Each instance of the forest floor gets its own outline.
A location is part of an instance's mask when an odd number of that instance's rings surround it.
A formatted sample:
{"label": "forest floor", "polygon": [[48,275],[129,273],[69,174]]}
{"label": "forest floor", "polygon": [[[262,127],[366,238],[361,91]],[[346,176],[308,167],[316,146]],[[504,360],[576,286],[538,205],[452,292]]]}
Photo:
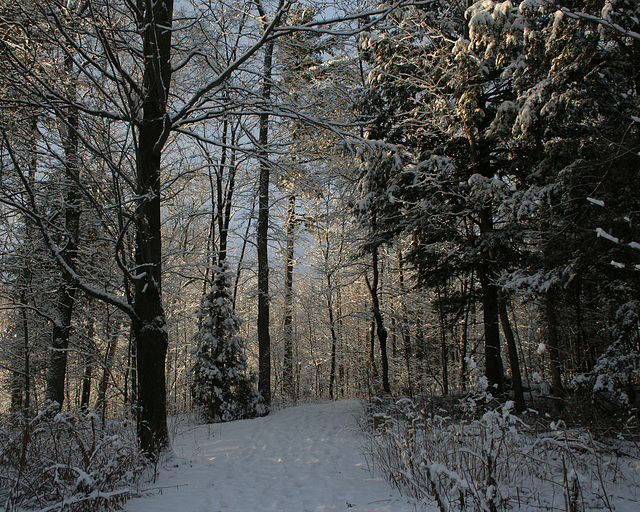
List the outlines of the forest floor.
{"label": "forest floor", "polygon": [[185,422],[174,424],[173,455],[158,467],[156,481],[147,485],[141,497],[132,499],[123,506],[126,512],[306,512],[350,511],[355,512],[411,512],[416,509],[403,499],[374,468],[370,468],[363,453],[356,418],[361,408],[357,400],[336,402],[304,404],[275,411],[263,418],[210,425],[194,426]]}

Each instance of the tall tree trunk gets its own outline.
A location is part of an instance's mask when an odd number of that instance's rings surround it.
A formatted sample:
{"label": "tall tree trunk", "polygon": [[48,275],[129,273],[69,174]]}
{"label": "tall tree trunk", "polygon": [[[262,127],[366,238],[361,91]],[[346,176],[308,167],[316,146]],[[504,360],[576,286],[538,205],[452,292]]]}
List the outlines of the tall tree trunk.
{"label": "tall tree trunk", "polygon": [[[270,322],[270,312],[268,244],[269,202],[270,168],[269,156],[267,149],[269,130],[269,114],[265,111],[259,117],[259,145],[260,172],[259,179],[259,201],[257,235],[258,283],[258,315],[257,322],[259,375],[258,376],[258,389],[267,408],[271,406],[271,363]],[[273,63],[274,42],[268,42],[264,49],[262,97],[265,110],[270,102],[271,94],[271,79]],[[266,16],[260,5],[260,13],[263,19],[263,24],[267,24]]]}
{"label": "tall tree trunk", "polygon": [[[227,232],[223,236],[224,223],[224,207],[225,203],[224,192],[224,176],[227,165],[228,151],[227,144],[228,146],[227,134],[229,127],[229,121],[225,117],[223,124],[222,144],[220,162],[216,175],[216,184],[215,188],[216,196],[215,200],[212,189],[212,214],[215,209],[214,205],[217,203],[217,213],[213,216],[217,219],[218,227],[218,232],[220,233],[219,246],[217,257],[214,261],[221,268],[223,260],[226,260],[226,239],[225,242],[224,254],[222,249],[223,237],[227,238]],[[214,245],[214,240],[212,240],[212,248]]]}
{"label": "tall tree trunk", "polygon": [[232,306],[233,310],[235,310],[236,306],[238,291],[244,259],[251,229],[251,219],[253,218],[253,214],[255,210],[255,199],[252,203],[251,212],[248,218],[247,224],[242,242],[240,254],[237,265],[237,269],[235,275],[234,285],[233,287]]}
{"label": "tall tree trunk", "polygon": [[[336,361],[338,363],[338,369],[337,382],[341,397],[344,397],[345,393],[345,388],[349,385],[345,380],[344,354],[340,354],[340,362]],[[337,320],[336,324],[337,330],[337,335],[341,336],[344,331],[343,321],[342,302],[341,292],[339,288],[336,292],[336,304]],[[340,340],[337,336],[336,341]]]}
{"label": "tall tree trunk", "polygon": [[551,373],[553,392],[555,396],[564,396],[565,392],[562,380],[560,361],[558,326],[555,307],[556,292],[550,289],[545,293],[545,312],[547,328],[547,343],[549,355],[549,361]]}
{"label": "tall tree trunk", "polygon": [[80,401],[80,409],[84,411],[88,411],[90,402],[91,389],[93,368],[96,360],[95,356],[97,351],[95,343],[95,320],[92,315],[88,320],[88,325],[87,334],[88,342],[83,364],[84,368]]}
{"label": "tall tree trunk", "polygon": [[85,360],[83,364],[84,367],[80,400],[80,407],[81,411],[88,411],[90,400],[92,379],[93,367],[93,357],[89,354],[85,354]]}
{"label": "tall tree trunk", "polygon": [[398,277],[401,296],[401,333],[403,340],[404,356],[407,372],[408,391],[410,397],[413,397],[413,371],[411,362],[413,354],[411,343],[411,338],[409,330],[408,315],[405,297],[406,291],[404,281],[404,263],[402,253],[398,250]]}
{"label": "tall tree trunk", "polygon": [[107,406],[106,395],[116,353],[118,344],[118,338],[119,334],[117,328],[112,332],[110,332],[108,323],[107,325],[107,334],[108,342],[103,364],[103,372],[98,385],[96,408],[100,413],[103,425],[105,424],[106,418],[106,408]]}
{"label": "tall tree trunk", "polygon": [[[60,129],[65,158],[64,165],[64,184],[65,192],[63,209],[64,213],[64,232],[65,240],[63,257],[68,268],[74,269],[78,250],[78,240],[80,232],[81,196],[79,183],[80,175],[80,164],[78,150],[79,141],[78,128],[78,111],[74,105],[76,96],[77,83],[72,56],[70,52],[65,58],[64,71],[66,82],[66,99],[71,106],[65,109],[64,116],[60,121],[61,125]],[[62,277],[62,283],[59,288],[56,306],[56,315],[53,325],[45,396],[46,402],[55,403],[61,409],[64,401],[66,372],[71,325],[76,289],[66,272]]]}
{"label": "tall tree trunk", "polygon": [[57,303],[57,313],[53,327],[49,361],[47,372],[47,385],[45,393],[45,398],[48,403],[56,403],[58,408],[61,408],[64,402],[66,373],[69,340],[71,328],[72,313],[75,300],[75,288],[67,282],[59,288]]}
{"label": "tall tree trunk", "polygon": [[135,261],[137,273],[135,281],[134,300],[135,317],[131,323],[137,359],[138,399],[138,435],[142,451],[153,459],[169,445],[166,405],[165,367],[168,338],[165,313],[162,305],[161,182],[160,172],[162,150],[170,130],[170,121],[166,111],[171,75],[170,59],[173,12],[173,0],[159,0],[153,3],[142,0],[138,0],[138,22],[143,42],[144,65],[142,109],[143,117],[138,126],[138,143],[136,155],[137,194],[140,199],[135,217],[136,239]]}
{"label": "tall tree trunk", "polygon": [[461,337],[460,379],[461,385],[463,391],[466,390],[468,367],[467,361],[469,320],[473,298],[471,291],[473,288],[473,273],[471,273],[468,283],[465,279],[462,285],[462,296],[468,296],[465,308]]}
{"label": "tall tree trunk", "polygon": [[573,369],[583,373],[590,372],[595,364],[596,357],[593,344],[587,335],[584,327],[582,305],[582,280],[579,278],[572,283],[575,314],[575,333],[576,347],[572,349],[573,361]]}
{"label": "tall tree trunk", "polygon": [[337,350],[337,346],[338,342],[332,296],[333,296],[331,274],[328,272],[326,277],[327,283],[327,308],[329,319],[329,325],[331,337],[331,359],[329,385],[329,395],[332,400],[336,398],[335,388],[336,380]]}
{"label": "tall tree trunk", "polygon": [[380,306],[378,293],[379,281],[379,273],[378,248],[374,247],[371,252],[372,260],[372,278],[371,282],[365,273],[366,282],[372,299],[372,311],[376,327],[376,332],[378,339],[380,349],[381,361],[382,383],[384,393],[390,394],[389,372],[389,368],[387,352],[387,342],[388,332],[384,326]]}
{"label": "tall tree trunk", "polygon": [[[490,236],[494,233],[493,208],[488,201],[480,208],[479,219],[480,235],[487,247],[481,252],[478,270],[483,296],[483,313],[485,344],[485,375],[492,390],[497,393],[502,392],[503,370],[500,349],[499,316],[498,305],[498,291],[495,281],[495,255],[490,243]],[[465,123],[465,125],[473,170],[486,178],[492,178],[494,173],[491,164],[491,157],[487,145],[477,140],[475,128]]]}
{"label": "tall tree trunk", "polygon": [[[258,388],[266,406],[269,407],[271,403],[271,350],[269,326],[270,311],[268,249],[269,190],[270,172],[268,162],[261,161],[259,184],[259,201],[257,235],[258,281],[258,310],[257,327],[259,351],[259,377]],[[267,114],[261,117],[261,141],[267,138]]]}
{"label": "tall tree trunk", "polygon": [[507,342],[508,352],[512,377],[516,412],[520,413],[524,411],[526,407],[524,396],[518,353],[516,342],[508,315],[506,299],[501,293],[499,299],[499,311],[502,328],[504,334]]}
{"label": "tall tree trunk", "polygon": [[[415,345],[416,358],[420,361],[418,368],[417,382],[422,381],[422,376],[427,373],[427,367],[429,363],[428,350],[422,323],[419,320],[416,324]],[[416,314],[419,318],[423,316],[422,308],[418,307]]]}
{"label": "tall tree trunk", "polygon": [[[29,336],[29,330],[27,309],[23,307],[20,312],[21,322],[22,339],[20,345],[16,347],[18,355],[18,357],[14,364],[17,367],[12,371],[11,388],[11,412],[21,412],[27,418],[30,413],[30,392],[31,378]],[[21,303],[26,305],[27,293],[23,290],[21,293]],[[23,364],[20,369],[17,364]]]}
{"label": "tall tree trunk", "polygon": [[24,416],[27,417],[31,414],[31,365],[29,341],[28,328],[28,317],[25,309],[24,311],[23,309],[22,316],[24,339],[24,389],[23,412]]}
{"label": "tall tree trunk", "polygon": [[135,412],[135,407],[138,400],[138,388],[137,365],[137,359],[136,346],[133,331],[130,330],[128,339],[127,354],[127,361],[125,373],[124,396],[124,403],[128,410],[128,411]]}
{"label": "tall tree trunk", "polygon": [[[212,173],[213,159],[207,153],[207,160],[209,165],[208,172],[211,202],[211,207],[209,223],[209,231],[207,239],[207,246],[205,270],[203,281],[202,295],[206,295],[210,290],[210,286],[214,279],[214,266],[218,264],[219,251],[216,251],[216,226],[217,222],[216,199],[217,195],[216,188],[217,179],[215,181]],[[202,325],[202,318],[198,318],[198,330]],[[223,145],[224,143],[224,134],[223,136]]]}
{"label": "tall tree trunk", "polygon": [[375,359],[375,345],[376,333],[375,328],[376,324],[374,319],[371,319],[369,330],[369,342],[368,365],[368,371],[370,379],[369,386],[369,393],[372,394],[375,392],[375,384],[378,375],[377,371],[377,367]]}
{"label": "tall tree trunk", "polygon": [[438,283],[437,288],[438,314],[440,319],[441,341],[441,349],[442,381],[443,395],[448,395],[449,391],[448,359],[448,349],[446,339],[446,322],[445,313],[443,305],[443,298],[441,294],[441,288]]}
{"label": "tall tree trunk", "polygon": [[[10,396],[10,411],[13,413],[23,412],[24,394],[25,385],[24,382],[25,378],[24,367],[25,358],[24,345],[21,341],[20,344],[15,346],[16,357],[14,362],[15,368],[13,368],[11,373]],[[22,368],[18,367],[18,364],[22,364]]]}
{"label": "tall tree trunk", "polygon": [[[293,280],[294,258],[294,239],[295,217],[295,208],[296,200],[295,195],[289,195],[286,226],[286,244],[285,267],[284,292],[284,317],[283,322],[284,350],[283,373],[283,387],[284,395],[295,401],[293,351]],[[330,394],[332,389],[330,384]]]}
{"label": "tall tree trunk", "polygon": [[[16,349],[18,355],[12,375],[11,386],[11,412],[17,412],[21,411],[26,418],[30,415],[31,382],[31,371],[29,329],[29,317],[27,308],[22,307],[20,311],[21,329],[22,337]],[[19,303],[24,307],[33,299],[33,291],[32,284],[33,276],[31,271],[33,255],[31,254],[32,244],[36,237],[32,220],[28,216],[24,216],[24,245],[25,249],[21,255],[23,264],[18,281],[19,285]],[[29,123],[28,136],[30,157],[26,179],[27,183],[32,187],[38,163],[37,156],[38,155],[36,138],[37,134],[37,117],[35,114]]]}
{"label": "tall tree trunk", "polygon": [[[232,213],[233,196],[235,191],[236,165],[236,153],[234,148],[229,151],[228,176],[226,194],[224,197],[224,209],[221,208],[221,221],[219,229],[220,233],[219,250],[219,265],[222,266],[222,262],[225,262],[227,258],[228,236]],[[230,128],[231,136],[230,144],[233,148],[236,143],[236,138],[235,129]],[[224,170],[222,164],[220,169]]]}
{"label": "tall tree trunk", "polygon": [[391,358],[393,359],[397,358],[397,352],[398,346],[397,348],[398,343],[397,342],[398,338],[397,333],[397,326],[396,313],[393,306],[391,304],[390,326],[391,338]]}
{"label": "tall tree trunk", "polygon": [[[498,289],[495,283],[495,275],[492,263],[489,259],[490,255],[486,254],[482,259],[479,266],[479,273],[483,297],[483,314],[485,341],[485,374],[492,392],[501,393],[503,384],[503,367],[500,348],[498,295]],[[489,235],[493,230],[493,213],[490,207],[483,207],[481,211],[481,228],[483,236]]]}

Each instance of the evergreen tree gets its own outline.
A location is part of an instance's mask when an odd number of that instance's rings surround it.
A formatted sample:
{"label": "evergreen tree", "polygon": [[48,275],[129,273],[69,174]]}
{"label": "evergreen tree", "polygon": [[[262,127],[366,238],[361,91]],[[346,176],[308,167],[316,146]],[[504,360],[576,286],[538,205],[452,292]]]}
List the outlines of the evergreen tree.
{"label": "evergreen tree", "polygon": [[[432,8],[409,10],[390,27],[365,39],[363,45],[373,67],[369,75],[370,88],[363,97],[362,112],[372,119],[370,137],[379,141],[382,157],[368,161],[366,204],[375,204],[380,226],[395,235],[409,233],[414,244],[406,259],[418,268],[423,283],[430,286],[473,268],[480,279],[483,296],[488,381],[500,387],[498,320],[500,287],[526,286],[541,296],[548,329],[548,351],[554,390],[562,392],[562,374],[592,368],[596,358],[611,342],[601,326],[617,317],[615,311],[634,296],[635,280],[630,273],[635,255],[629,244],[636,239],[634,214],[637,210],[637,145],[636,40],[630,34],[635,33],[630,7],[624,2],[607,2],[601,18],[595,16],[597,6],[589,13],[573,12],[556,4],[532,1],[518,3],[485,1],[475,3],[465,12],[466,23]],[[616,19],[629,28],[610,29],[606,21]],[[615,239],[624,242],[610,244],[607,225]],[[607,205],[606,210],[593,207],[601,202]]]}
{"label": "evergreen tree", "polygon": [[481,284],[485,337],[485,370],[490,386],[498,391],[502,389],[503,371],[500,349],[497,277],[512,244],[508,221],[501,212],[501,205],[509,196],[506,164],[491,129],[496,105],[505,100],[505,93],[499,76],[484,76],[476,61],[465,60],[460,48],[465,46],[465,26],[460,12],[438,5],[409,9],[392,19],[396,24],[364,39],[363,47],[373,67],[368,76],[369,89],[365,92],[360,107],[363,113],[373,119],[369,132],[369,138],[378,140],[382,151],[367,163],[365,181],[367,193],[362,203],[376,212],[378,236],[390,237],[407,234],[413,243],[406,260],[418,267],[421,283],[436,287],[445,282],[453,275],[475,271]]}
{"label": "evergreen tree", "polygon": [[261,397],[256,388],[256,377],[247,371],[247,361],[244,351],[244,339],[238,335],[241,320],[234,314],[230,289],[232,280],[230,271],[224,266],[216,270],[210,292],[203,296],[198,316],[202,326],[195,336],[196,347],[194,365],[192,369],[194,379],[191,388],[193,400],[200,409],[204,419],[209,422],[221,422],[255,417],[266,412]]}

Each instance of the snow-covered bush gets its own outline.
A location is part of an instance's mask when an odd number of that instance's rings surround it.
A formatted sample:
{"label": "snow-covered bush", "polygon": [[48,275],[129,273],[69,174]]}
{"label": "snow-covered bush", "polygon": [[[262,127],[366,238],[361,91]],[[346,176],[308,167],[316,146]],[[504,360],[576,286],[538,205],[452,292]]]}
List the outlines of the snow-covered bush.
{"label": "snow-covered bush", "polygon": [[194,402],[198,406],[205,421],[212,422],[228,421],[259,416],[265,412],[261,397],[256,387],[256,377],[247,370],[247,359],[244,353],[244,339],[238,335],[241,320],[234,314],[229,289],[230,273],[225,267],[216,270],[210,293],[203,296],[198,316],[202,326],[195,336],[196,347],[191,391]]}
{"label": "snow-covered bush", "polygon": [[137,447],[135,422],[121,421],[108,423],[104,427],[96,414],[85,415],[68,413],[49,414],[45,412],[31,420],[18,415],[7,420],[0,429],[0,465],[2,472],[0,479],[0,504],[6,511],[34,509],[52,511],[56,510],[76,512],[114,510],[136,491],[139,479],[146,465]]}
{"label": "snow-covered bush", "polygon": [[370,405],[368,413],[372,420],[367,423],[367,450],[374,462],[401,492],[415,501],[418,510],[461,511],[495,512],[503,510],[533,511],[546,510],[613,510],[611,494],[626,495],[635,493],[635,481],[627,481],[616,451],[593,439],[587,429],[570,429],[561,421],[525,421],[513,414],[513,402],[498,404],[478,399],[472,408],[468,397],[450,410],[439,409],[430,403],[419,405],[407,399],[387,404]]}

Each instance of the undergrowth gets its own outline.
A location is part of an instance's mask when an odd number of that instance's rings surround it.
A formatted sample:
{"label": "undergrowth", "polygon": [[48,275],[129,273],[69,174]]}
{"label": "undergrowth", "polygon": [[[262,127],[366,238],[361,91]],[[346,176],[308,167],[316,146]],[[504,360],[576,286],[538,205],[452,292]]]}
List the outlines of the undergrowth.
{"label": "undergrowth", "polygon": [[4,506],[5,512],[36,509],[42,511],[96,512],[106,510],[115,510],[131,495],[145,467],[144,460],[137,449],[134,424],[120,421],[103,425],[95,414],[50,413],[45,412],[30,420],[17,414],[6,419],[0,429],[0,507]]}
{"label": "undergrowth", "polygon": [[512,402],[499,403],[484,391],[460,399],[446,408],[436,406],[431,402],[418,403],[408,399],[394,401],[375,399],[368,403],[364,426],[367,454],[392,484],[415,503],[418,509],[445,512],[463,511],[494,512],[510,510],[523,511],[548,511],[627,510],[616,506],[632,503],[630,511],[639,503],[640,448],[622,436],[611,439],[596,439],[590,429],[572,426],[561,420],[553,421],[531,410],[520,416],[515,414]]}

